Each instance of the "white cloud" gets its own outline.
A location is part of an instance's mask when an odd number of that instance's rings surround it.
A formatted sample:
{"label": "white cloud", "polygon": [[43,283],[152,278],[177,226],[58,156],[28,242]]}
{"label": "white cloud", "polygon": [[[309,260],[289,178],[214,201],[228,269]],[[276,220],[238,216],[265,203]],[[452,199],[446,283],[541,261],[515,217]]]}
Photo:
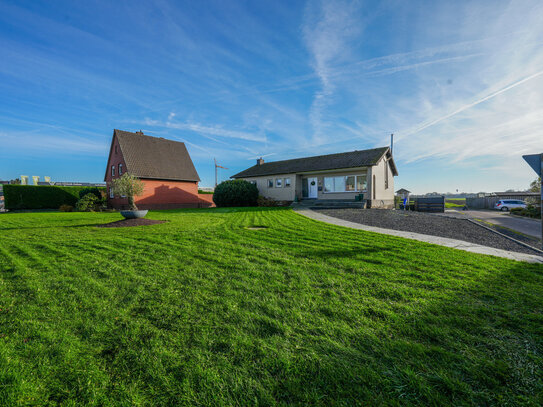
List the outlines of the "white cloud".
{"label": "white cloud", "polygon": [[355,17],[355,9],[351,3],[337,1],[331,2],[322,1],[320,2],[309,2],[305,14],[305,21],[303,29],[305,42],[311,54],[312,60],[312,66],[321,84],[321,89],[315,93],[309,116],[310,122],[313,128],[313,142],[323,142],[326,125],[324,121],[324,112],[328,105],[328,98],[332,96],[335,90],[333,79],[334,74],[332,66],[346,60],[349,54],[348,41],[361,33],[360,27],[361,23]]}
{"label": "white cloud", "polygon": [[[217,125],[202,125],[198,123],[180,122],[170,122],[172,121],[163,122],[147,119],[144,124],[152,126],[162,127],[193,132],[206,136],[215,136],[225,138],[232,138],[255,142],[265,142],[266,139],[265,135],[242,131],[226,129]],[[214,139],[212,140],[216,141],[218,140]]]}

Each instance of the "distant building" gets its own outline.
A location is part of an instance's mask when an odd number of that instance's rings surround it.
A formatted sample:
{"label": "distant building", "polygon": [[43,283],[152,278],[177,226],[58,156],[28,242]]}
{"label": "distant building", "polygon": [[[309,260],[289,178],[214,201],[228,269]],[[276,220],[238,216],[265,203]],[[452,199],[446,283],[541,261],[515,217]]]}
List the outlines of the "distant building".
{"label": "distant building", "polygon": [[211,206],[209,195],[200,197],[198,193],[198,183],[200,179],[184,143],[146,135],[140,131],[135,133],[114,129],[104,181],[107,183],[108,206],[119,209],[128,208],[127,198],[117,195],[112,187],[112,181],[126,172],[136,176],[142,180],[145,186],[143,194],[135,198],[135,202],[139,209],[163,209],[189,207]]}

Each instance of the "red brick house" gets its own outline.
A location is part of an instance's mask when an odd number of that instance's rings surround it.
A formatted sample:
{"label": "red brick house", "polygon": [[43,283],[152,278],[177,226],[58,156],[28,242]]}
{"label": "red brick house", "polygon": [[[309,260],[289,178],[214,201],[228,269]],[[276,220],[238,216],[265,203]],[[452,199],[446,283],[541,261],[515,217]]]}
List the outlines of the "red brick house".
{"label": "red brick house", "polygon": [[105,176],[108,190],[108,206],[118,209],[124,209],[128,207],[127,199],[116,194],[111,185],[112,180],[128,172],[140,178],[145,184],[144,192],[141,196],[135,197],[135,202],[139,209],[164,209],[190,207],[194,208],[213,206],[209,201],[212,195],[205,196],[198,196],[198,183],[200,179],[184,143],[166,139],[145,135],[141,131],[133,133],[115,129],[113,134]]}

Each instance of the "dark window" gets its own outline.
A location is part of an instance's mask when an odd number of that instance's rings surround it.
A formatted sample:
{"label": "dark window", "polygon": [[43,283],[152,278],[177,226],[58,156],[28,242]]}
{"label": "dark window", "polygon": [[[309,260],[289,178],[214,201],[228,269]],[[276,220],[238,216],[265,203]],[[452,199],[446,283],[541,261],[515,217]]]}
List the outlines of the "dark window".
{"label": "dark window", "polygon": [[267,180],[268,184],[268,188],[273,188],[273,179],[269,179]]}
{"label": "dark window", "polygon": [[119,164],[118,167],[119,167],[118,172],[119,176],[122,175],[122,166],[123,168],[122,164]]}

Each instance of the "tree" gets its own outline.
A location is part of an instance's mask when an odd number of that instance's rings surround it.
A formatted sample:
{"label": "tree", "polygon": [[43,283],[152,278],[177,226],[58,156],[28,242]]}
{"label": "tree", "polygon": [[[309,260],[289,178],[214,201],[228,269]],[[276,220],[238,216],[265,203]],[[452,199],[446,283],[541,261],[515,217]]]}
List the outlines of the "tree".
{"label": "tree", "polygon": [[130,210],[138,210],[137,206],[136,206],[133,198],[142,194],[144,190],[144,184],[139,178],[127,172],[119,178],[114,179],[112,183],[115,193],[127,197]]}
{"label": "tree", "polygon": [[540,177],[532,182],[531,182],[529,191],[532,192],[540,192],[541,188],[541,177]]}

